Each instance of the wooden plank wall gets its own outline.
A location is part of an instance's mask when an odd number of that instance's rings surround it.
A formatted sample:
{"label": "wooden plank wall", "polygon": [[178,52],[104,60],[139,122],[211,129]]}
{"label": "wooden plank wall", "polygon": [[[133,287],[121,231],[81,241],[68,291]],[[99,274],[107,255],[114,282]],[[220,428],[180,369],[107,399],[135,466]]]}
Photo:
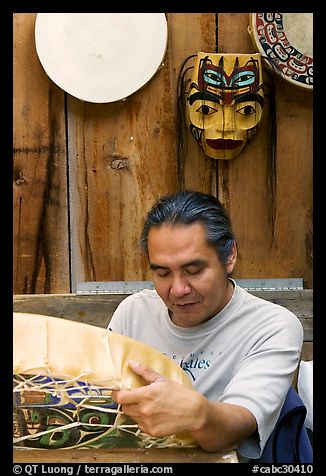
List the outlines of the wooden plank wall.
{"label": "wooden plank wall", "polygon": [[[147,85],[124,101],[108,104],[86,103],[66,94],[47,77],[36,55],[34,35],[35,13],[15,13],[13,17],[14,27],[14,157],[13,161],[14,235],[14,294],[50,294],[75,292],[77,282],[88,281],[140,280],[150,279],[147,263],[138,251],[137,244],[144,214],[159,196],[180,189],[180,178],[178,174],[177,81],[180,68],[186,57],[199,51],[248,53],[255,51],[247,31],[248,13],[168,13],[168,48],[161,68]],[[270,204],[267,184],[267,121],[263,122],[260,131],[239,157],[230,161],[216,161],[204,157],[193,138],[186,134],[183,180],[185,187],[212,193],[218,196],[230,212],[239,244],[239,255],[235,278],[304,278],[305,288],[312,288],[312,94],[276,78],[277,122],[277,180],[275,238],[272,243],[268,216]]]}
{"label": "wooden plank wall", "polygon": [[14,125],[13,136],[14,144],[13,173],[14,227],[13,231],[14,243],[13,249],[14,255],[13,271],[14,275],[14,292],[18,290],[23,293],[70,291],[69,269],[67,171],[67,163],[65,121],[65,94],[47,79],[35,53],[34,28],[35,14],[14,14],[13,77],[13,119]]}
{"label": "wooden plank wall", "polygon": [[[272,231],[268,221],[271,204],[267,184],[268,175],[267,158],[267,114],[258,134],[242,153],[232,161],[220,161],[219,166],[218,184],[220,198],[226,205],[230,213],[239,243],[240,258],[237,264],[237,277],[256,278],[272,277],[276,278],[289,277],[297,277],[304,278],[305,287],[312,288],[312,129],[312,92],[293,85],[277,77],[275,84],[277,138],[276,161],[276,211],[274,237],[272,242]],[[220,52],[229,52],[240,51],[244,53],[252,52],[253,45],[249,36],[243,34],[247,24],[247,15],[234,13],[230,14],[221,13],[219,17],[218,42]],[[235,32],[235,24],[237,29],[241,34]]]}

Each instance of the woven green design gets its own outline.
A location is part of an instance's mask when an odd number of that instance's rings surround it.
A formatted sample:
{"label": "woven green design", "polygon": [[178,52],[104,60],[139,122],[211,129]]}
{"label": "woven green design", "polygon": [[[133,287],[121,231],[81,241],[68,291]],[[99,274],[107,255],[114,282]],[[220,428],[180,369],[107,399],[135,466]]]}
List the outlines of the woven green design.
{"label": "woven green design", "polygon": [[136,423],[121,411],[120,407],[111,400],[111,388],[94,386],[86,381],[85,377],[69,380],[64,380],[42,375],[17,375],[13,375],[13,401],[14,446],[47,449],[96,448],[140,448],[185,446],[174,435],[166,437],[152,437],[141,432]]}

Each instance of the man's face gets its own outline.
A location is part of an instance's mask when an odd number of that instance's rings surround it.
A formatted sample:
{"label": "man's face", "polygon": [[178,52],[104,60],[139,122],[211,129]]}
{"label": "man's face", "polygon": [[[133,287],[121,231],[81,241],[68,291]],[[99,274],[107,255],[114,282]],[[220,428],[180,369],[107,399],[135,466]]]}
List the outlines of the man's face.
{"label": "man's face", "polygon": [[232,296],[233,287],[227,276],[232,272],[236,258],[236,254],[226,266],[221,263],[215,249],[207,243],[205,227],[201,224],[196,223],[191,225],[176,225],[164,224],[159,227],[151,228],[148,235],[148,246],[149,260],[153,275],[153,281],[155,288],[169,310],[173,323],[181,327],[193,327],[211,318],[225,306]]}
{"label": "man's face", "polygon": [[253,137],[262,118],[264,101],[261,60],[260,54],[245,55],[227,54],[216,54],[198,53],[194,66],[191,82],[187,93],[186,110],[186,119],[191,133],[207,156],[216,159],[228,159],[236,157]]}

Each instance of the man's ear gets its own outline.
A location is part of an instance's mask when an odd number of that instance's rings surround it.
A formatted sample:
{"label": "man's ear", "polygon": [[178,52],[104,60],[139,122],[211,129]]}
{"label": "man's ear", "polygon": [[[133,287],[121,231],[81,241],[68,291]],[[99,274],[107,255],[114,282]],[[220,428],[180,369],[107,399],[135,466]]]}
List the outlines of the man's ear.
{"label": "man's ear", "polygon": [[232,273],[237,260],[237,246],[235,240],[233,244],[232,250],[226,264],[226,270],[229,275]]}

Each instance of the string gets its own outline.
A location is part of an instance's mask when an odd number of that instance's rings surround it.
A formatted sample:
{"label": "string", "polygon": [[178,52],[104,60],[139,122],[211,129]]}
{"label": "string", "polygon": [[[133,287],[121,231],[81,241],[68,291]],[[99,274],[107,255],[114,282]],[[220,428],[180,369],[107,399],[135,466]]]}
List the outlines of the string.
{"label": "string", "polygon": [[[114,438],[116,430],[120,430],[124,434],[129,434],[137,438],[137,444],[141,447],[147,448],[156,447],[164,447],[187,446],[184,442],[180,440],[174,435],[159,437],[153,437],[144,433],[139,429],[137,424],[124,414],[119,404],[116,408],[104,407],[103,404],[115,404],[111,399],[111,395],[113,388],[96,386],[88,383],[85,378],[88,374],[87,371],[75,378],[68,378],[65,380],[60,380],[52,376],[49,370],[42,369],[37,375],[19,374],[14,374],[13,379],[14,385],[13,392],[22,394],[24,399],[24,392],[41,392],[60,399],[59,403],[54,402],[48,405],[48,408],[54,408],[63,406],[71,403],[76,413],[74,417],[78,419],[70,423],[58,425],[48,429],[14,437],[13,442],[16,448],[18,443],[28,440],[36,439],[48,434],[53,434],[81,426],[84,428],[103,428],[104,432],[85,442],[75,444],[61,449],[84,447],[90,447],[93,441],[96,446],[96,438],[100,438],[112,434]],[[81,409],[87,409],[97,411],[101,413],[117,414],[114,422],[106,423],[93,423],[80,421],[79,417]],[[19,434],[19,421],[14,421],[16,428],[16,434]],[[35,403],[34,408],[39,409],[39,408],[46,409],[47,408],[39,404]],[[18,409],[20,404],[15,404]],[[42,381],[43,377],[48,380]]]}

